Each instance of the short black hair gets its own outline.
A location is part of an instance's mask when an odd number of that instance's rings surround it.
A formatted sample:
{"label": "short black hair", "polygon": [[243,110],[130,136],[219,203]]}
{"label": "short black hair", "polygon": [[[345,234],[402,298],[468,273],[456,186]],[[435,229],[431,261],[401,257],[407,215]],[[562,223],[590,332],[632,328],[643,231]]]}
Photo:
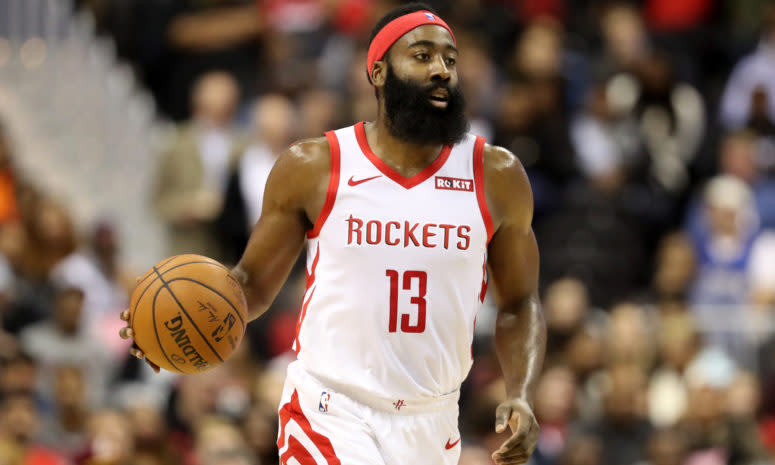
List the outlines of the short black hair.
{"label": "short black hair", "polygon": [[[428,11],[438,16],[437,12],[427,4],[419,2],[414,2],[396,7],[388,12],[376,23],[369,36],[368,47],[370,47],[377,34],[390,22],[402,16],[419,11]],[[367,70],[367,77],[371,83],[370,70]],[[384,55],[387,56],[390,50]]]}

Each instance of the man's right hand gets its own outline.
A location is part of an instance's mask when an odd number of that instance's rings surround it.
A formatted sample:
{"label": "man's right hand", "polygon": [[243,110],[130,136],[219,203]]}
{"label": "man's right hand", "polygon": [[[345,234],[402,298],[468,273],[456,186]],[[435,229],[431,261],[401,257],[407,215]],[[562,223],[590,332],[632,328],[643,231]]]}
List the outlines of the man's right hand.
{"label": "man's right hand", "polygon": [[[127,322],[127,326],[120,329],[119,334],[122,339],[134,339],[134,333],[129,324],[129,310],[127,309],[120,314],[121,319]],[[160,369],[158,366],[146,358],[144,354],[134,342],[129,353],[139,359],[143,360],[153,369],[155,373],[159,373]]]}

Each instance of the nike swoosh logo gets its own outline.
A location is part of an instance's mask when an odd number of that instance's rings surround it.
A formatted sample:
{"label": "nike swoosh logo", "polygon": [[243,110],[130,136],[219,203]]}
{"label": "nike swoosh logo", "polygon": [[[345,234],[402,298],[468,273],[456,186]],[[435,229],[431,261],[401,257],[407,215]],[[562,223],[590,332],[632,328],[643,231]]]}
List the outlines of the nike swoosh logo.
{"label": "nike swoosh logo", "polygon": [[348,185],[351,186],[355,186],[368,181],[381,177],[381,175],[371,177],[367,178],[358,180],[357,181],[352,178],[354,177],[351,177],[348,181]]}
{"label": "nike swoosh logo", "polygon": [[453,448],[460,442],[461,438],[458,438],[455,442],[451,443],[449,438],[446,444],[444,448],[448,450]]}

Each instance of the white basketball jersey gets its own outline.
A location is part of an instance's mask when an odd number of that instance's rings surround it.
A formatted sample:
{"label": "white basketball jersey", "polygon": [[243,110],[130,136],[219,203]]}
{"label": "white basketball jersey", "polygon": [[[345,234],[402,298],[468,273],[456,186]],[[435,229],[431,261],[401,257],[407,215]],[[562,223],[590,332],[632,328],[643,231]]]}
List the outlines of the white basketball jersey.
{"label": "white basketball jersey", "polygon": [[307,289],[300,313],[294,345],[300,365],[311,374],[369,396],[397,399],[427,399],[456,391],[467,375],[472,363],[471,349],[475,320],[486,290],[487,245],[493,228],[484,198],[482,167],[484,139],[469,135],[452,147],[446,145],[433,163],[413,178],[404,177],[385,164],[370,150],[362,123],[326,134],[331,147],[331,178],[325,204],[313,230],[308,232]]}

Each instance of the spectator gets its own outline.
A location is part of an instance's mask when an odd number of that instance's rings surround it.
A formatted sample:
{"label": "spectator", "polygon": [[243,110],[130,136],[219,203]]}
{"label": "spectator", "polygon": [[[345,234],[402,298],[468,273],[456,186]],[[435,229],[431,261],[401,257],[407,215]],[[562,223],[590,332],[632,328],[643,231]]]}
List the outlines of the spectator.
{"label": "spectator", "polygon": [[87,444],[86,429],[89,410],[87,402],[87,382],[80,367],[74,366],[61,365],[52,368],[54,372],[53,379],[53,408],[48,416],[44,420],[41,434],[42,442],[69,458],[74,458],[84,450]]}
{"label": "spectator", "polygon": [[674,429],[662,429],[654,432],[648,440],[647,449],[647,461],[639,463],[639,465],[681,465],[686,463],[687,455],[687,447],[686,440],[680,430]]}
{"label": "spectator", "polygon": [[95,411],[89,418],[87,427],[89,444],[87,452],[75,461],[76,465],[134,465],[134,444],[129,422],[125,415],[119,411],[107,409]]}
{"label": "spectator", "polygon": [[[115,314],[126,308],[129,303],[128,289],[135,284],[134,279],[129,277],[125,270],[121,270],[118,262],[117,237],[112,225],[105,223],[97,223],[89,242],[89,249],[76,251],[64,258],[51,269],[50,278],[56,285],[78,287],[84,291],[84,302],[82,315],[83,325],[86,331],[97,337],[105,339],[105,334],[115,327],[116,321]],[[124,357],[126,346],[109,339],[105,341],[106,347],[112,347],[117,359]]]}
{"label": "spectator", "polygon": [[158,408],[152,404],[146,403],[126,409],[129,418],[135,446],[134,453],[135,464],[144,460],[150,465],[176,465],[181,463],[181,459],[167,440],[168,429],[164,418]]}
{"label": "spectator", "polygon": [[652,284],[652,289],[657,303],[684,302],[688,295],[688,291],[693,279],[696,265],[693,246],[687,236],[681,233],[672,233],[663,237],[658,247],[654,274]]}
{"label": "spectator", "polygon": [[[715,178],[709,182],[704,192],[703,225],[705,229],[698,231],[692,239],[698,262],[698,272],[690,294],[690,300],[695,306],[706,304],[721,305],[741,304],[749,301],[749,288],[746,274],[752,259],[751,255],[760,233],[752,192],[746,184],[736,178],[727,175]],[[758,247],[758,253],[765,253]]]}
{"label": "spectator", "polygon": [[759,216],[761,227],[766,228],[775,228],[775,181],[763,172],[763,167],[760,163],[762,146],[754,133],[747,131],[740,131],[727,134],[721,142],[719,157],[719,170],[721,174],[729,174],[743,181],[752,189],[757,212]]}
{"label": "spectator", "polygon": [[688,187],[690,179],[688,170],[698,151],[705,132],[705,110],[702,98],[698,91],[688,83],[679,81],[671,59],[665,53],[653,51],[646,55],[635,71],[639,85],[638,94],[634,109],[641,135],[650,157],[648,174],[665,190],[678,197],[682,195]]}
{"label": "spectator", "polygon": [[775,100],[770,96],[775,96],[775,53],[773,49],[775,45],[775,5],[768,4],[763,11],[764,25],[759,44],[755,51],[744,57],[736,64],[729,77],[720,104],[720,119],[725,128],[731,130],[744,128],[751,118],[757,99],[753,95],[758,91],[760,104],[763,96],[766,101],[767,113],[769,121],[775,121]]}
{"label": "spectator", "polygon": [[645,56],[650,47],[649,41],[642,17],[634,5],[627,2],[613,2],[609,7],[605,9],[600,17],[600,25],[603,41],[603,54],[600,61],[596,66],[601,72],[614,73],[618,71],[633,71]]}
{"label": "spectator", "polygon": [[542,426],[536,451],[534,452],[533,459],[537,465],[556,464],[566,446],[573,416],[575,412],[575,403],[577,399],[576,382],[573,372],[566,367],[559,365],[545,371],[538,385],[535,405],[537,418]]}
{"label": "spectator", "polygon": [[0,398],[7,394],[18,392],[35,392],[38,386],[39,369],[36,360],[23,352],[18,352],[3,359],[0,372]]}
{"label": "spectator", "polygon": [[632,464],[645,458],[645,445],[652,429],[645,416],[646,403],[645,388],[646,377],[644,372],[637,365],[615,365],[607,370],[602,386],[604,414],[600,420],[592,424],[582,426],[582,437],[592,434],[599,439],[604,446],[601,451],[603,463],[607,465],[621,465]]}
{"label": "spectator", "polygon": [[100,342],[92,336],[85,332],[81,317],[84,294],[79,288],[68,287],[57,290],[52,317],[24,329],[20,335],[21,348],[34,357],[41,365],[41,376],[39,390],[46,399],[53,399],[54,375],[54,367],[60,365],[75,365],[85,370],[87,399],[90,405],[99,405],[105,398],[108,379],[111,375],[110,363]]}
{"label": "spectator", "polygon": [[296,113],[291,101],[280,95],[268,95],[262,97],[254,107],[253,118],[254,132],[253,141],[244,152],[230,178],[223,208],[218,222],[220,241],[226,249],[225,257],[229,263],[236,263],[245,247],[247,240],[261,213],[264,187],[270,172],[277,158],[295,138],[294,125]]}
{"label": "spectator", "polygon": [[233,454],[236,452],[241,452],[245,450],[245,443],[240,431],[236,426],[222,418],[214,417],[207,417],[202,420],[197,429],[195,443],[196,454],[199,462],[203,465],[219,465],[218,460],[222,460],[224,454]]}
{"label": "spectator", "polygon": [[221,255],[215,234],[213,222],[221,210],[229,173],[241,152],[240,142],[232,126],[234,113],[239,98],[237,85],[233,77],[226,73],[218,72],[205,74],[199,79],[193,93],[194,118],[182,126],[161,157],[154,200],[155,204],[168,227],[170,243],[170,254],[196,253],[219,259]]}
{"label": "spectator", "polygon": [[548,337],[547,360],[551,361],[555,358],[563,359],[568,342],[585,325],[590,313],[587,289],[579,280],[571,278],[563,278],[552,283],[547,287],[542,300],[546,317]]}
{"label": "spectator", "polygon": [[37,439],[39,424],[38,412],[32,393],[26,392],[18,392],[5,395],[0,401],[0,461],[11,464],[50,465],[67,465],[67,461],[60,454],[41,445]]}

